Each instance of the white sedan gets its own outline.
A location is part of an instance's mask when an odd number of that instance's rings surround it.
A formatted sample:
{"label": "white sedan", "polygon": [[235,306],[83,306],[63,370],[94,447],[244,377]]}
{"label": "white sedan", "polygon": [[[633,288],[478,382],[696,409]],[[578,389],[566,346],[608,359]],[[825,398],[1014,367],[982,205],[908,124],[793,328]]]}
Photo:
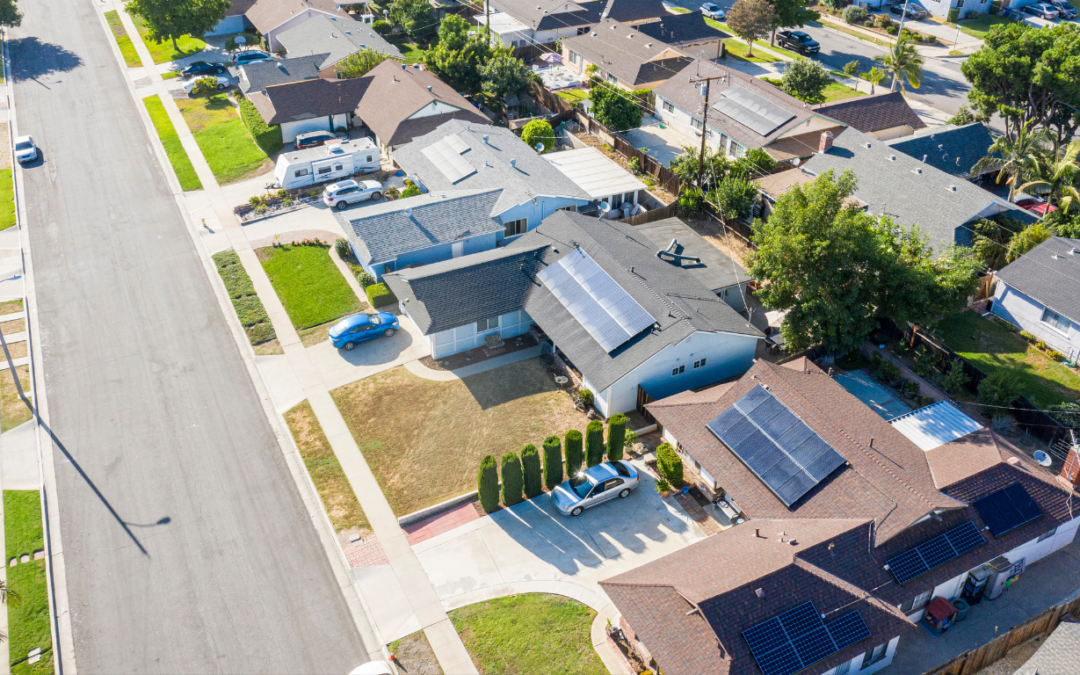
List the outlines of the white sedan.
{"label": "white sedan", "polygon": [[23,163],[36,160],[39,155],[38,150],[34,141],[31,136],[25,135],[15,139],[15,155],[18,162]]}
{"label": "white sedan", "polygon": [[[228,78],[219,76],[212,78],[216,80],[216,88],[219,90],[227,89],[230,85]],[[190,95],[193,89],[200,80],[209,78],[201,78],[195,79],[185,84],[183,88],[186,93]]]}
{"label": "white sedan", "polygon": [[711,3],[703,3],[701,7],[702,14],[707,17],[720,21],[725,20],[726,14],[718,5]]}

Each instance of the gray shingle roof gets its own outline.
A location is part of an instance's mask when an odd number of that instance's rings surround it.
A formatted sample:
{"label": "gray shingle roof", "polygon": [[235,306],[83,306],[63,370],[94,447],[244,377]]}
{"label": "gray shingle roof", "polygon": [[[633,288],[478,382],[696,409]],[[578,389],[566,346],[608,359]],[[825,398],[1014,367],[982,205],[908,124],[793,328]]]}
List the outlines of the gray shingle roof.
{"label": "gray shingle roof", "polygon": [[[455,190],[439,192],[373,205],[354,213],[336,213],[337,217],[359,256],[366,262],[377,264],[395,259],[402,254],[474,236],[503,230],[503,225],[491,217],[490,213],[500,194],[500,190]],[[410,209],[411,216],[405,212]]]}
{"label": "gray shingle roof", "polygon": [[[599,0],[569,3],[564,0],[491,0],[491,6],[502,11],[535,30],[553,30],[570,27],[589,26],[600,20],[605,10],[610,18],[620,21],[631,22],[670,16],[663,4],[662,0]],[[555,12],[565,7],[567,11]]]}
{"label": "gray shingle roof", "polygon": [[1058,626],[1025,664],[1015,671],[1014,675],[1071,675],[1077,671],[1077,659],[1080,652],[1080,623],[1071,614],[1062,614],[1062,619]]}
{"label": "gray shingle roof", "polygon": [[933,133],[927,133],[895,139],[888,142],[889,146],[921,161],[925,158],[926,163],[944,172],[966,179],[971,179],[971,168],[985,156],[993,141],[988,129],[982,123],[973,123],[965,126],[934,130]]}
{"label": "gray shingle roof", "polygon": [[870,133],[907,125],[913,132],[927,126],[906,101],[902,92],[890,92],[872,96],[856,97],[835,102],[817,105],[814,109],[818,112],[852,127],[864,133]]}
{"label": "gray shingle roof", "polygon": [[659,250],[666,250],[673,239],[678,240],[678,250],[673,252],[680,255],[700,258],[701,263],[674,260],[669,257],[663,258],[667,264],[685,269],[697,278],[701,283],[715,293],[738,283],[744,283],[751,280],[747,271],[677,218],[669,218],[638,226],[634,230],[640,233]]}
{"label": "gray shingle roof", "polygon": [[314,54],[279,60],[247,64],[240,68],[245,77],[240,79],[239,84],[240,89],[246,94],[252,91],[257,92],[263,92],[269,86],[319,78],[319,64],[325,58],[326,54]]}
{"label": "gray shingle roof", "polygon": [[918,224],[932,247],[940,254],[952,243],[963,243],[970,240],[969,232],[963,226],[978,217],[985,217],[999,211],[1010,210],[1015,214],[1023,214],[1021,210],[972,183],[958,179],[892,148],[850,127],[834,141],[833,147],[826,152],[815,154],[801,168],[817,177],[832,168],[837,175],[850,168],[859,182],[854,196],[866,204],[870,213],[889,215],[899,226],[908,227]]}
{"label": "gray shingle roof", "polygon": [[372,29],[370,25],[347,18],[319,15],[308,20],[279,34],[278,39],[290,55],[321,54],[327,55],[318,66],[320,70],[333,66],[354,52],[365,48],[399,60],[405,60],[400,51]]}
{"label": "gray shingle roof", "polygon": [[[507,128],[455,120],[444,123],[432,132],[415,138],[409,143],[396,149],[393,154],[394,160],[409,173],[417,175],[426,187],[433,191],[452,189],[489,189],[502,188],[503,192],[491,215],[495,216],[510,208],[537,196],[561,196],[589,201],[588,194],[545,159],[530,148]],[[456,134],[469,148],[462,156],[477,171],[473,174],[452,184],[421,150],[452,134]],[[516,167],[511,166],[511,160],[516,160]]]}
{"label": "gray shingle roof", "polygon": [[635,86],[652,82],[664,81],[676,74],[692,62],[692,58],[686,55],[677,48],[652,36],[643,33],[636,28],[610,19],[606,19],[597,23],[589,32],[579,36],[564,39],[562,43],[566,48],[576,52],[601,69],[616,76],[620,80]]}
{"label": "gray shingle roof", "polygon": [[997,278],[1011,287],[1075,322],[1080,323],[1080,240],[1053,236],[995,274]]}
{"label": "gray shingle roof", "polygon": [[700,10],[687,13],[665,16],[658,20],[637,25],[636,28],[642,33],[654,39],[668,44],[677,45],[688,42],[714,40],[731,37],[726,33],[713,27],[707,23],[703,14]]}

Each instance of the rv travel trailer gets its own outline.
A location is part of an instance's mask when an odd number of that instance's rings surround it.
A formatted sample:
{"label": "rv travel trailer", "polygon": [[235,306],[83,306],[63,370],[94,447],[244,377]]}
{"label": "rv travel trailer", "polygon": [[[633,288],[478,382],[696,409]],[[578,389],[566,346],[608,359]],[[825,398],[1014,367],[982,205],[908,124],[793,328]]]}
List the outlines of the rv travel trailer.
{"label": "rv travel trailer", "polygon": [[331,141],[324,145],[302,150],[282,153],[279,157],[274,173],[278,188],[291,189],[347,177],[360,172],[366,173],[378,170],[380,166],[380,151],[369,137],[347,141]]}

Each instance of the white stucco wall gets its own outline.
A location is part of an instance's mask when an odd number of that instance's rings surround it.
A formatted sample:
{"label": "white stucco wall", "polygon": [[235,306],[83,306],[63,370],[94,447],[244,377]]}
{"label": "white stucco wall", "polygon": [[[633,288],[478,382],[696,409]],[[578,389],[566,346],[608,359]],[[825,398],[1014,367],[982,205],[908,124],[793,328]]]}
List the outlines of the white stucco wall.
{"label": "white stucco wall", "polygon": [[1004,283],[999,280],[995,292],[992,310],[993,313],[1035,336],[1057,351],[1070,358],[1080,357],[1080,326],[1070,320],[1069,331],[1064,333],[1042,321],[1045,306]]}
{"label": "white stucco wall", "polygon": [[441,358],[483,345],[485,336],[499,332],[504,340],[527,333],[532,322],[531,317],[523,310],[500,316],[499,328],[482,332],[477,332],[475,323],[469,324],[430,335],[426,337],[429,347],[434,358]]}
{"label": "white stucco wall", "polygon": [[[665,122],[669,124],[678,131],[691,138],[699,139],[698,129],[693,126],[693,116],[676,105],[673,112],[665,108],[666,99],[658,96],[656,105],[657,115]],[[721,142],[724,141],[724,151],[730,157],[735,157],[734,148],[731,138],[723,138],[724,135],[715,129],[710,129],[706,144],[711,150],[716,151],[720,148]]]}
{"label": "white stucco wall", "polygon": [[462,110],[462,107],[456,107],[440,101],[433,101],[408,117],[407,119],[414,119],[443,114],[447,114]]}
{"label": "white stucco wall", "polygon": [[537,196],[535,205],[532,200],[513,206],[498,214],[497,218],[504,223],[522,218],[528,218],[528,229],[532,230],[546,218],[561,208],[576,205],[580,208],[588,204],[590,200],[559,197]]}

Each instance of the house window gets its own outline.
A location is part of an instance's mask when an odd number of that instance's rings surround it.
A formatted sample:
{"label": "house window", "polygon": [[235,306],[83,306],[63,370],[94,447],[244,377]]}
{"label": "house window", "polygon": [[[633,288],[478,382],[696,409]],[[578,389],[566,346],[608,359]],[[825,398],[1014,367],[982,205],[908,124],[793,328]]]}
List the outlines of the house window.
{"label": "house window", "polygon": [[957,7],[958,8],[962,8],[964,4],[964,0],[958,0]]}
{"label": "house window", "polygon": [[1044,541],[1052,537],[1056,534],[1056,527],[1044,533],[1039,537],[1038,542]]}
{"label": "house window", "polygon": [[931,598],[932,590],[920,594],[916,597],[912,606],[911,611],[914,611],[920,609],[928,604]]}
{"label": "house window", "polygon": [[731,153],[734,157],[738,158],[743,156],[746,152],[746,148],[740,144],[736,142],[732,141],[731,146]]}
{"label": "house window", "polygon": [[504,223],[505,232],[504,233],[506,237],[510,237],[522,234],[527,231],[527,218],[521,218],[523,219],[518,219]]}
{"label": "house window", "polygon": [[613,75],[609,73],[608,75],[607,73],[607,80],[610,84],[614,85],[618,85],[618,79]]}
{"label": "house window", "polygon": [[373,161],[373,159],[371,155],[367,156],[366,161],[369,163]]}
{"label": "house window", "polygon": [[491,330],[499,329],[499,317],[495,317],[479,321],[476,323],[477,334]]}
{"label": "house window", "polygon": [[1062,333],[1067,334],[1070,326],[1070,321],[1061,315],[1047,308],[1043,311],[1042,321],[1054,329]]}
{"label": "house window", "polygon": [[685,365],[681,365],[672,369],[672,376],[676,376],[681,374],[684,373],[685,369]]}
{"label": "house window", "polygon": [[847,675],[850,671],[850,661],[848,661],[838,665],[833,671],[833,675]]}
{"label": "house window", "polygon": [[578,62],[578,57],[577,53],[573,51],[569,51],[569,59],[571,64],[577,64]]}
{"label": "house window", "polygon": [[699,130],[703,128],[703,124],[702,121],[695,118],[692,118],[691,123],[692,127]]}
{"label": "house window", "polygon": [[700,367],[704,367],[706,364],[707,358],[703,358],[699,360],[694,362],[693,368],[696,369]]}
{"label": "house window", "polygon": [[675,113],[675,108],[673,104],[667,101],[662,101],[662,106],[664,110],[670,113]]}
{"label": "house window", "polygon": [[872,651],[869,651],[863,661],[863,668],[882,659],[886,653],[887,643],[883,643],[875,647],[874,647]]}
{"label": "house window", "polygon": [[310,171],[306,168],[301,168],[303,169],[297,169],[294,174],[294,176],[299,177],[309,175]]}
{"label": "house window", "polygon": [[576,212],[577,210],[577,204],[563,207],[559,207],[558,211],[569,211]]}
{"label": "house window", "polygon": [[587,27],[579,27],[577,30],[577,35],[583,35],[589,32],[589,27],[585,26]]}

